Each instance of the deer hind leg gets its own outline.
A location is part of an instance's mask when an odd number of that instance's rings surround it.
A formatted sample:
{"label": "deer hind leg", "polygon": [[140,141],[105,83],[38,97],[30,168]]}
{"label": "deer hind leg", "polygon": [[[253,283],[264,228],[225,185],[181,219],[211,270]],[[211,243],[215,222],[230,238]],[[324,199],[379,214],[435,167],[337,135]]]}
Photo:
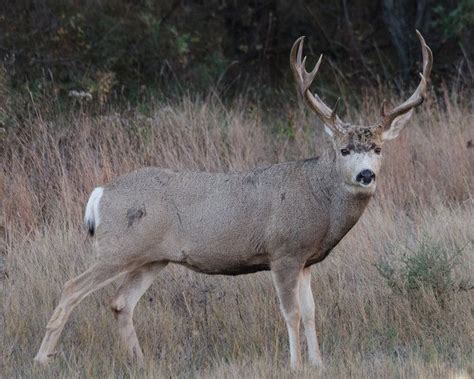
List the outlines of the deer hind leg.
{"label": "deer hind leg", "polygon": [[139,343],[133,323],[133,315],[134,309],[139,300],[151,285],[159,272],[167,265],[167,262],[153,262],[144,265],[125,275],[123,282],[119,288],[116,295],[112,301],[111,305],[112,309],[115,313],[121,339],[130,357],[137,360],[139,365],[143,365],[143,354],[141,349]]}
{"label": "deer hind leg", "polygon": [[295,264],[282,262],[272,265],[272,276],[274,284],[280,303],[281,310],[285,320],[288,332],[290,349],[290,364],[292,369],[300,368],[301,362],[301,349],[299,332],[301,316],[300,309],[299,286],[301,272],[302,268],[299,264]]}
{"label": "deer hind leg", "polygon": [[318,367],[322,367],[322,361],[318,343],[315,325],[315,306],[314,299],[311,288],[311,272],[309,267],[304,269],[301,275],[299,293],[301,308],[302,319],[304,327],[308,350],[308,357],[311,365]]}
{"label": "deer hind leg", "polygon": [[51,357],[55,355],[54,350],[63,329],[74,308],[87,296],[93,292],[105,286],[120,276],[124,274],[123,270],[103,264],[97,263],[79,276],[65,283],[60,300],[51,317],[47,325],[47,330],[39,350],[34,360],[45,365]]}

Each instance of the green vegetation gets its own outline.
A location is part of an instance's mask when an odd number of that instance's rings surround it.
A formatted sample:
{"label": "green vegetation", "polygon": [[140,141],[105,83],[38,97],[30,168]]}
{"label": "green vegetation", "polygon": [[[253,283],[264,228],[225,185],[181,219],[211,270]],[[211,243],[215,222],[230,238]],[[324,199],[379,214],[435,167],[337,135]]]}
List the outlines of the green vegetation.
{"label": "green vegetation", "polygon": [[161,97],[197,91],[205,92],[210,88],[217,88],[227,95],[239,95],[242,89],[257,87],[255,94],[262,96],[262,87],[287,88],[288,56],[291,45],[299,35],[307,35],[307,48],[311,62],[321,51],[327,58],[317,85],[326,94],[334,98],[334,77],[339,76],[339,86],[372,86],[376,83],[396,83],[400,88],[408,85],[398,80],[399,75],[418,70],[418,46],[414,32],[415,27],[420,29],[435,52],[434,81],[446,80],[459,74],[458,64],[464,63],[462,70],[467,73],[474,54],[471,42],[473,25],[473,0],[452,1],[422,2],[416,7],[409,0],[391,1],[332,2],[290,3],[279,0],[226,2],[214,0],[184,3],[175,0],[130,2],[124,0],[104,1],[86,0],[74,1],[42,0],[4,1],[0,15],[0,57],[10,78],[10,85],[19,90],[65,97],[72,90],[89,92],[101,104],[122,99],[137,103],[150,96]]}
{"label": "green vegetation", "polygon": [[471,28],[474,24],[474,0],[460,0],[455,7],[449,10],[445,5],[438,5],[433,9],[438,18],[435,22],[435,26],[440,28],[446,38],[451,38],[459,36],[467,28]]}
{"label": "green vegetation", "polygon": [[396,259],[384,260],[380,262],[376,265],[378,271],[386,281],[387,285],[397,294],[407,298],[413,302],[418,302],[425,291],[430,291],[440,305],[445,306],[447,301],[453,296],[455,292],[474,288],[467,279],[460,278],[455,274],[455,270],[462,264],[462,249],[449,249],[441,244],[425,239],[418,243],[415,249],[411,250]]}

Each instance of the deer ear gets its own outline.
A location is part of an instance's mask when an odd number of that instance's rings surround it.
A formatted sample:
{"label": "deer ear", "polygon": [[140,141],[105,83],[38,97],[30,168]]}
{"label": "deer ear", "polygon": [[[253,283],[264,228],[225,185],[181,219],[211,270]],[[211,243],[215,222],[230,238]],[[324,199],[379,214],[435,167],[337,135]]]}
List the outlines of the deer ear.
{"label": "deer ear", "polygon": [[411,109],[411,110],[395,118],[393,122],[391,124],[389,128],[384,131],[383,130],[382,136],[383,140],[391,140],[396,138],[404,127],[411,117],[413,113],[413,109]]}

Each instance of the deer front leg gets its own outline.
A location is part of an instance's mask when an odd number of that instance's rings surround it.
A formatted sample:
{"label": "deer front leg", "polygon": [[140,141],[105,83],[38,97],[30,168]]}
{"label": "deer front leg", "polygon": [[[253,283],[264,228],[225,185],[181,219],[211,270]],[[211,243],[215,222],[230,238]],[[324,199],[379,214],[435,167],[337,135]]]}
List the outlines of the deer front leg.
{"label": "deer front leg", "polygon": [[279,300],[282,313],[285,320],[288,332],[290,349],[290,364],[292,369],[296,369],[300,367],[301,363],[301,350],[299,333],[301,316],[300,309],[299,286],[302,267],[299,263],[286,260],[280,260],[272,265],[271,270],[274,284]]}
{"label": "deer front leg", "polygon": [[309,267],[302,271],[299,293],[302,317],[308,349],[308,357],[311,365],[321,368],[323,367],[315,326],[315,306],[314,299],[311,288],[311,272]]}

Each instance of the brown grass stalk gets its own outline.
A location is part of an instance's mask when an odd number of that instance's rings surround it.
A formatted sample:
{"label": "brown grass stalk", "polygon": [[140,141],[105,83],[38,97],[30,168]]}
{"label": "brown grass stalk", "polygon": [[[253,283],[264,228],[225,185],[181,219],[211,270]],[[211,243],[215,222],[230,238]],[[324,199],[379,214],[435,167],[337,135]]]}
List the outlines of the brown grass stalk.
{"label": "brown grass stalk", "polygon": [[[329,146],[316,120],[302,111],[282,104],[276,117],[243,100],[227,107],[212,96],[205,99],[184,99],[176,104],[157,103],[146,115],[135,110],[94,115],[84,111],[55,114],[38,108],[6,136],[1,168],[4,185],[3,213],[5,221],[7,278],[1,280],[0,376],[5,377],[171,377],[314,377],[319,374],[307,367],[295,374],[288,370],[286,334],[268,272],[240,277],[203,276],[178,267],[167,267],[138,305],[134,320],[148,362],[144,371],[131,366],[120,349],[113,317],[107,305],[114,288],[105,289],[83,302],[69,322],[60,343],[59,356],[47,370],[33,366],[32,360],[63,283],[85,269],[91,252],[82,222],[83,207],[92,188],[130,170],[149,165],[181,169],[218,171],[241,170],[275,162],[318,155]],[[474,375],[472,361],[474,330],[472,291],[454,291],[442,307],[428,288],[415,302],[392,291],[374,266],[381,258],[394,262],[423,239],[433,241],[448,249],[464,247],[455,272],[456,277],[472,277],[474,232],[473,197],[474,150],[466,145],[474,136],[474,113],[471,107],[454,102],[448,94],[443,100],[432,99],[420,108],[399,139],[386,145],[384,168],[375,198],[358,224],[323,263],[313,267],[313,286],[317,307],[316,320],[322,353],[328,367],[323,377],[466,377]],[[362,102],[364,114],[378,115],[377,105],[367,98]]]}

